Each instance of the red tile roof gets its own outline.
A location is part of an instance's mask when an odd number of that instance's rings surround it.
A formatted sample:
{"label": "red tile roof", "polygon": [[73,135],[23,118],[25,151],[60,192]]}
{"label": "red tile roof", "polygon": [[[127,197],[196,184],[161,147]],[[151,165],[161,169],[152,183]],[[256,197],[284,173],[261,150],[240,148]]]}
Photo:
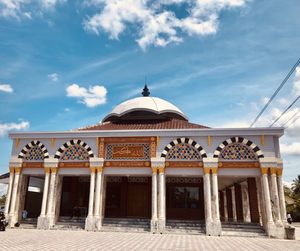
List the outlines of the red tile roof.
{"label": "red tile roof", "polygon": [[111,122],[107,122],[101,123],[83,128],[77,129],[80,130],[134,130],[145,130],[150,129],[154,130],[167,129],[199,129],[210,128],[205,126],[188,122],[188,121],[177,119],[171,119],[169,120],[163,120],[157,121],[159,120],[149,121],[131,121]]}

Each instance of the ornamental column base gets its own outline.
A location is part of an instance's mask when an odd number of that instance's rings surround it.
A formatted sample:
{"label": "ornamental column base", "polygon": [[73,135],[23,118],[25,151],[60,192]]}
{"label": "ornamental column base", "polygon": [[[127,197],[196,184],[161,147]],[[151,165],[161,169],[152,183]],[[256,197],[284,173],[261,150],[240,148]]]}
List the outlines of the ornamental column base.
{"label": "ornamental column base", "polygon": [[158,226],[159,224],[157,219],[151,219],[150,225],[150,229],[151,233],[153,233],[154,234],[160,232],[158,230]]}
{"label": "ornamental column base", "polygon": [[102,217],[100,216],[94,216],[94,221],[93,219],[95,226],[94,230],[99,231],[102,229]]}
{"label": "ornamental column base", "polygon": [[7,219],[8,223],[8,227],[10,228],[14,228],[16,223],[18,222],[18,216],[15,214],[9,214]]}
{"label": "ornamental column base", "polygon": [[85,230],[90,231],[94,231],[96,229],[94,216],[89,216],[86,218],[85,225]]}
{"label": "ornamental column base", "polygon": [[266,232],[268,236],[268,237],[273,238],[280,239],[284,239],[285,235],[285,230],[283,226],[277,226],[273,223],[275,222],[267,222],[267,227]]}
{"label": "ornamental column base", "polygon": [[206,235],[209,236],[220,236],[222,235],[222,231],[221,222],[219,221],[215,221],[217,222],[209,221],[211,222],[206,222],[205,228],[206,230]]}
{"label": "ornamental column base", "polygon": [[40,229],[47,230],[51,229],[50,221],[48,216],[44,215],[46,216],[39,216],[37,222],[37,229]]}
{"label": "ornamental column base", "polygon": [[158,222],[158,233],[163,234],[165,231],[166,220],[164,219],[159,219]]}

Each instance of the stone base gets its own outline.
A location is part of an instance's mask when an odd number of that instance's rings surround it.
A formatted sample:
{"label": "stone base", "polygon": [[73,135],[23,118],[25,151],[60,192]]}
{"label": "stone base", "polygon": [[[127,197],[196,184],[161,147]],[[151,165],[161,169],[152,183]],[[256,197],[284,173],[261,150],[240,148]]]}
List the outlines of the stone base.
{"label": "stone base", "polygon": [[94,222],[95,226],[94,230],[100,231],[102,227],[102,217],[98,216],[95,216],[94,218]]}
{"label": "stone base", "polygon": [[85,225],[85,230],[90,231],[94,231],[96,229],[94,217],[93,216],[89,216],[86,218]]}
{"label": "stone base", "polygon": [[268,222],[267,225],[267,231],[266,229],[267,234],[270,238],[283,239],[284,239],[285,235],[285,230],[283,226],[282,225],[282,224],[275,225],[273,222]]}
{"label": "stone base", "polygon": [[222,232],[221,222],[219,221],[215,222],[206,222],[206,226],[205,224],[206,230],[206,235],[209,236],[221,236]]}
{"label": "stone base", "polygon": [[14,228],[16,223],[17,223],[17,216],[13,214],[14,215],[8,215],[7,220],[9,229],[10,228]]}
{"label": "stone base", "polygon": [[150,228],[151,233],[153,233],[153,234],[158,232],[158,222],[156,218],[155,220],[151,220],[151,221],[150,225],[151,223]]}
{"label": "stone base", "polygon": [[45,230],[50,229],[49,221],[47,217],[45,216],[39,216],[37,220],[37,229],[43,229]]}
{"label": "stone base", "polygon": [[163,219],[159,219],[157,222],[158,224],[157,228],[157,232],[161,234],[165,232],[165,227],[166,223],[165,219],[161,220]]}

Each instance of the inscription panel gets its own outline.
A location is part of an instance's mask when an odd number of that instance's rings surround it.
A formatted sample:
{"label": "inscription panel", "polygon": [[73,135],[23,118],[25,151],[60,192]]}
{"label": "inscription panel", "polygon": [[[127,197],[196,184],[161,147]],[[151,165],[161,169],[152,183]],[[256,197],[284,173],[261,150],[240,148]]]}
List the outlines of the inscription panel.
{"label": "inscription panel", "polygon": [[144,143],[140,144],[107,144],[106,147],[106,154],[105,159],[108,160],[149,160],[150,158],[150,144]]}

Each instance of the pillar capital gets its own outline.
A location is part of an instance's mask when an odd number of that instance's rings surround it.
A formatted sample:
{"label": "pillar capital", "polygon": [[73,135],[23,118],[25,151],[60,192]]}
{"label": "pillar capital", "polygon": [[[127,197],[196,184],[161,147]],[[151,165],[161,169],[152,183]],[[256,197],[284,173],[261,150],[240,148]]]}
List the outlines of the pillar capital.
{"label": "pillar capital", "polygon": [[98,168],[97,169],[97,171],[99,167],[103,167],[104,163],[104,158],[92,157],[94,158],[91,158],[89,159],[90,163],[90,167]]}
{"label": "pillar capital", "polygon": [[278,168],[276,167],[271,167],[270,170],[271,175],[276,175],[277,173]]}
{"label": "pillar capital", "polygon": [[158,168],[156,167],[152,167],[152,172],[153,174],[157,174]]}
{"label": "pillar capital", "polygon": [[51,168],[47,167],[45,168],[44,169],[45,173],[50,173],[51,172]]}
{"label": "pillar capital", "polygon": [[56,174],[58,170],[58,168],[56,167],[51,167],[53,168],[48,168],[51,170],[51,174]]}
{"label": "pillar capital", "polygon": [[261,171],[262,175],[264,175],[268,174],[268,172],[269,168],[265,167],[264,167],[260,169],[262,170]]}
{"label": "pillar capital", "polygon": [[9,163],[9,167],[17,168],[21,168],[22,167],[23,159],[19,158],[16,156],[12,156],[10,159]]}
{"label": "pillar capital", "polygon": [[59,160],[53,157],[48,158],[44,159],[44,168],[52,168],[50,169],[54,168],[58,168],[58,166]]}
{"label": "pillar capital", "polygon": [[203,164],[204,168],[218,168],[218,160],[217,158],[207,157],[208,158],[203,158]]}
{"label": "pillar capital", "polygon": [[163,167],[158,167],[157,169],[159,174],[161,174],[165,172],[165,168]]}
{"label": "pillar capital", "polygon": [[260,167],[263,168],[274,168],[274,167],[276,168],[277,167],[278,159],[279,158],[273,157],[263,157],[265,158],[261,158],[259,159]]}
{"label": "pillar capital", "polygon": [[165,165],[165,158],[155,157],[157,158],[151,158],[151,167],[154,168],[159,168],[163,167],[164,169]]}
{"label": "pillar capital", "polygon": [[96,167],[90,167],[91,173],[95,173],[96,171]]}

